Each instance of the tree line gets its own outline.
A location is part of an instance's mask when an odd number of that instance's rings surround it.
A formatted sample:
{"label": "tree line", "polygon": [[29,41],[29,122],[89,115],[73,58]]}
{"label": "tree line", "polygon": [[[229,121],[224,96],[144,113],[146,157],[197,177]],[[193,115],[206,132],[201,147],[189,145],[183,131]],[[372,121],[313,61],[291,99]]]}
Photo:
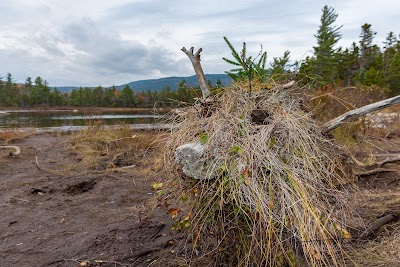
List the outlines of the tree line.
{"label": "tree line", "polygon": [[[273,58],[270,66],[266,67],[266,51],[258,59],[258,63],[254,64],[254,59],[246,56],[246,46],[244,42],[241,55],[235,50],[227,38],[223,38],[232,50],[233,60],[222,58],[227,62],[235,66],[235,69],[225,72],[235,80],[243,78],[252,78],[255,73],[264,80],[273,77],[275,80],[296,73],[295,77],[313,87],[360,86],[373,86],[390,94],[395,95],[400,93],[400,36],[391,31],[387,35],[382,47],[373,42],[376,34],[371,24],[366,23],[361,25],[359,39],[346,48],[336,46],[342,36],[340,32],[342,26],[335,25],[338,15],[332,7],[323,6],[319,29],[315,35],[316,44],[313,48],[313,55],[307,57],[303,60],[290,63],[290,51],[286,51],[282,57]],[[160,91],[136,92],[127,85],[121,91],[114,87],[106,88],[99,86],[95,88],[81,87],[69,93],[62,93],[56,88],[50,88],[46,80],[38,77],[33,81],[31,77],[27,78],[25,84],[17,84],[13,81],[12,74],[8,73],[5,78],[0,76],[0,106],[30,107],[35,106],[88,106],[111,107],[151,107],[155,105],[175,106],[184,103],[192,103],[194,98],[201,95],[199,88],[189,88],[183,79],[176,88],[165,87]],[[214,85],[209,81],[209,86],[215,91],[222,86],[221,81]]]}
{"label": "tree line", "polygon": [[361,25],[359,39],[357,42],[353,42],[350,47],[345,48],[336,46],[341,37],[340,29],[343,27],[335,24],[338,15],[332,7],[325,6],[322,10],[322,14],[319,28],[315,36],[317,44],[313,47],[314,55],[306,58],[300,65],[298,71],[306,76],[311,80],[318,81],[320,85],[334,85],[347,86],[351,85],[358,86],[362,85],[371,86],[376,86],[386,90],[391,94],[396,94],[400,93],[400,36],[391,31],[387,34],[386,38],[381,47],[374,43],[374,39],[377,33],[373,29],[372,25],[367,23]]}
{"label": "tree line", "polygon": [[[118,89],[114,86],[107,88],[100,86],[94,88],[82,87],[75,89],[68,93],[62,93],[56,88],[50,88],[46,80],[38,77],[33,81],[31,77],[27,77],[25,84],[18,84],[13,81],[12,74],[8,73],[4,81],[0,76],[0,106],[9,107],[33,107],[37,106],[46,107],[64,106],[79,107],[144,107],[164,106],[171,107],[187,103],[193,103],[194,99],[202,94],[200,89],[187,86],[185,80],[181,81],[177,88],[173,89],[166,85],[161,91],[149,90],[145,92],[136,92],[127,85],[121,90]],[[211,81],[208,81],[209,86],[213,88],[221,87],[222,83],[219,79],[216,84],[212,85]]]}

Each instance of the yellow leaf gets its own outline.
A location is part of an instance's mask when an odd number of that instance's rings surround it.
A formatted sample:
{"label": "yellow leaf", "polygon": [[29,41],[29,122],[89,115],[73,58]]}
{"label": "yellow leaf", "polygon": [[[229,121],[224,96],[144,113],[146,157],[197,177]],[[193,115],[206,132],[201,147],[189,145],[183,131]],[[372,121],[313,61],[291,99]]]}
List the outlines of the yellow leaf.
{"label": "yellow leaf", "polygon": [[161,189],[163,187],[163,183],[161,183],[153,182],[151,185],[152,188],[156,190]]}

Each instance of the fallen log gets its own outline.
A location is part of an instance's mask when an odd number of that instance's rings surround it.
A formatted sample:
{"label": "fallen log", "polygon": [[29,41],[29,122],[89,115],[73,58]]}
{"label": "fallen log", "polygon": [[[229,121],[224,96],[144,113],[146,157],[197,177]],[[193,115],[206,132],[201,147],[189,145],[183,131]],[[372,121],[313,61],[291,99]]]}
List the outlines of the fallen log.
{"label": "fallen log", "polygon": [[350,121],[367,114],[374,111],[378,110],[395,105],[396,104],[400,104],[400,96],[396,96],[391,98],[374,103],[355,109],[345,113],[327,122],[321,126],[321,129],[323,133],[327,133],[338,127],[342,124],[346,122]]}

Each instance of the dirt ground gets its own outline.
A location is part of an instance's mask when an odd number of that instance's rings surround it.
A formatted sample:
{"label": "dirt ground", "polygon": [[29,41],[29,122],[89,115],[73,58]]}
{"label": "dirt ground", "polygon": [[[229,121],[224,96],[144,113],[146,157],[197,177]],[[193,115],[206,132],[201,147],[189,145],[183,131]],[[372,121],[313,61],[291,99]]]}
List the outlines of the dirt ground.
{"label": "dirt ground", "polygon": [[[0,151],[0,267],[65,266],[185,266],[177,263],[184,256],[175,245],[184,239],[182,235],[171,231],[172,221],[166,211],[158,207],[150,184],[161,179],[152,166],[152,161],[160,156],[155,153],[148,153],[145,159],[138,159],[134,168],[118,172],[92,171],[83,169],[79,163],[82,159],[72,146],[68,135],[48,134],[34,134],[12,143],[21,147],[22,152],[19,157],[9,157],[6,150]],[[354,229],[349,229],[353,233],[360,232],[386,213],[400,209],[400,181],[398,171],[360,177],[354,181],[359,190],[348,194],[351,213],[350,221]],[[358,266],[400,266],[400,223],[394,222],[383,227],[366,241],[351,243],[351,255]],[[374,139],[364,151],[353,152],[358,159],[366,161],[369,154],[378,153],[382,154],[389,153],[400,154],[400,137],[396,137],[389,139]],[[399,170],[398,162],[384,164],[387,168]]]}
{"label": "dirt ground", "polygon": [[[80,161],[78,154],[72,149],[68,136],[49,134],[36,134],[12,143],[21,147],[21,156],[13,158],[7,156],[7,151],[0,151],[0,267],[79,266],[166,266],[166,258],[173,259],[179,252],[173,250],[173,245],[180,237],[171,231],[171,220],[164,210],[157,208],[150,183],[158,178],[156,173],[151,171],[151,157],[145,162],[135,162],[137,168],[124,172],[88,172],[82,169],[69,168]],[[36,156],[40,169],[36,165]]]}

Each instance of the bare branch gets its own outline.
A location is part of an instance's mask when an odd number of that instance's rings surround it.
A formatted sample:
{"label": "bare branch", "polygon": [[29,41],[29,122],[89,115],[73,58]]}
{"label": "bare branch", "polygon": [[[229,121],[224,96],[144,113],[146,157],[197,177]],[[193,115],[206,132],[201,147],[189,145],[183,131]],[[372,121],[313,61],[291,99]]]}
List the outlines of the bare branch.
{"label": "bare branch", "polygon": [[364,176],[376,174],[383,172],[396,172],[399,170],[393,169],[377,168],[375,169],[364,171],[354,172],[354,175],[359,176]]}
{"label": "bare branch", "polygon": [[397,220],[399,219],[399,215],[397,214],[390,214],[380,218],[375,222],[368,227],[359,237],[359,239],[363,239],[368,237],[373,234],[374,234],[384,225]]}
{"label": "bare branch", "polygon": [[397,96],[384,100],[371,104],[352,110],[341,115],[327,122],[321,126],[322,132],[326,133],[336,128],[345,122],[353,120],[359,117],[374,111],[378,110],[395,105],[400,103],[400,96]]}
{"label": "bare branch", "polygon": [[194,54],[193,55],[194,47],[190,47],[189,52],[184,46],[181,50],[188,56],[192,64],[198,80],[200,88],[201,88],[203,99],[206,99],[211,93],[206,81],[206,79],[200,63],[200,53],[202,52],[202,48],[201,48]]}

